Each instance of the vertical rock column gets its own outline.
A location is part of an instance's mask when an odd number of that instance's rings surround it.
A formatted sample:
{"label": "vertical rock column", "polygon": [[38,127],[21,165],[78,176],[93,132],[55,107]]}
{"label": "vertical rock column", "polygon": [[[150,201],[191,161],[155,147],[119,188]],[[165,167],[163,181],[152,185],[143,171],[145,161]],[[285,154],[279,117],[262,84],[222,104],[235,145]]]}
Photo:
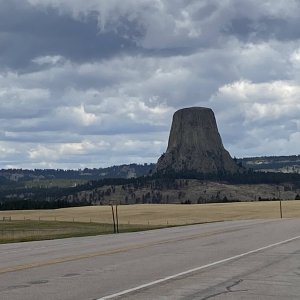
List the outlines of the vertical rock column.
{"label": "vertical rock column", "polygon": [[156,171],[163,173],[168,172],[195,171],[201,173],[220,173],[218,172],[234,173],[238,172],[239,168],[224,147],[218,130],[216,120],[213,112],[210,108],[196,107],[192,107],[179,110],[174,113],[168,145],[167,151],[159,159],[157,163]]}

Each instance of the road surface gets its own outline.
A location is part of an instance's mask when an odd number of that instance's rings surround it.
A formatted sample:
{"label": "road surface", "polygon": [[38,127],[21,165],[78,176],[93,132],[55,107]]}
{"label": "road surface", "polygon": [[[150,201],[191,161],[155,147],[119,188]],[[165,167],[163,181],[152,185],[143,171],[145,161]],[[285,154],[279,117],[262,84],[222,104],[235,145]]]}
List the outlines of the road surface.
{"label": "road surface", "polygon": [[282,220],[255,220],[223,222],[153,230],[145,232],[89,237],[0,245],[0,300],[31,299],[73,299],[203,299],[300,299],[300,219],[284,219]]}

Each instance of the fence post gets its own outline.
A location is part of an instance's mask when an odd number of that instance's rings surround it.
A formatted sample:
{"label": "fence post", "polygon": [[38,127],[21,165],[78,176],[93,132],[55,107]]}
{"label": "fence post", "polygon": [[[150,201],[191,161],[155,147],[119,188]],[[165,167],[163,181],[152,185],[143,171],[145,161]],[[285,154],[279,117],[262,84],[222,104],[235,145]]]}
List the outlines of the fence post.
{"label": "fence post", "polygon": [[118,212],[118,206],[116,203],[116,228],[118,234],[119,232],[119,227]]}
{"label": "fence post", "polygon": [[114,233],[116,233],[116,230],[115,217],[114,211],[113,204],[111,204],[112,213],[113,223]]}

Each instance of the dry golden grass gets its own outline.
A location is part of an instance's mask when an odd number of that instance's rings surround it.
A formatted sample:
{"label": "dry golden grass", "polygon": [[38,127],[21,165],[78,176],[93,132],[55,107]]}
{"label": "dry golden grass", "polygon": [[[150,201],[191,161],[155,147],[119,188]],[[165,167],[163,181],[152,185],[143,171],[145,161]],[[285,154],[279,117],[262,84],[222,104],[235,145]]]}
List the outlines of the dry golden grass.
{"label": "dry golden grass", "polygon": [[[164,204],[160,205],[156,204],[124,205],[118,206],[119,224],[172,225],[178,225],[207,222],[230,220],[253,219],[280,218],[279,201],[267,201],[265,202],[245,202],[217,204],[196,204],[192,205],[170,204]],[[27,219],[31,220],[66,221],[87,222],[106,223],[112,223],[111,206],[89,206],[85,207],[66,208],[53,210],[0,211],[0,219],[11,216],[12,220],[22,220]],[[282,201],[283,218],[287,218],[300,217],[300,201]]]}

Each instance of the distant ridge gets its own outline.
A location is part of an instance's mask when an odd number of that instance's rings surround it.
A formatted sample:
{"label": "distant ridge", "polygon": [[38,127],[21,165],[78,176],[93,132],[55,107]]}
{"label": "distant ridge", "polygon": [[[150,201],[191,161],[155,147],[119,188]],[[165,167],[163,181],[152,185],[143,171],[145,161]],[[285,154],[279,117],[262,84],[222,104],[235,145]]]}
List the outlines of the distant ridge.
{"label": "distant ridge", "polygon": [[288,156],[268,156],[254,157],[240,158],[236,160],[246,168],[248,169],[252,169],[255,171],[275,172],[290,173],[300,173],[300,155],[292,155]]}

